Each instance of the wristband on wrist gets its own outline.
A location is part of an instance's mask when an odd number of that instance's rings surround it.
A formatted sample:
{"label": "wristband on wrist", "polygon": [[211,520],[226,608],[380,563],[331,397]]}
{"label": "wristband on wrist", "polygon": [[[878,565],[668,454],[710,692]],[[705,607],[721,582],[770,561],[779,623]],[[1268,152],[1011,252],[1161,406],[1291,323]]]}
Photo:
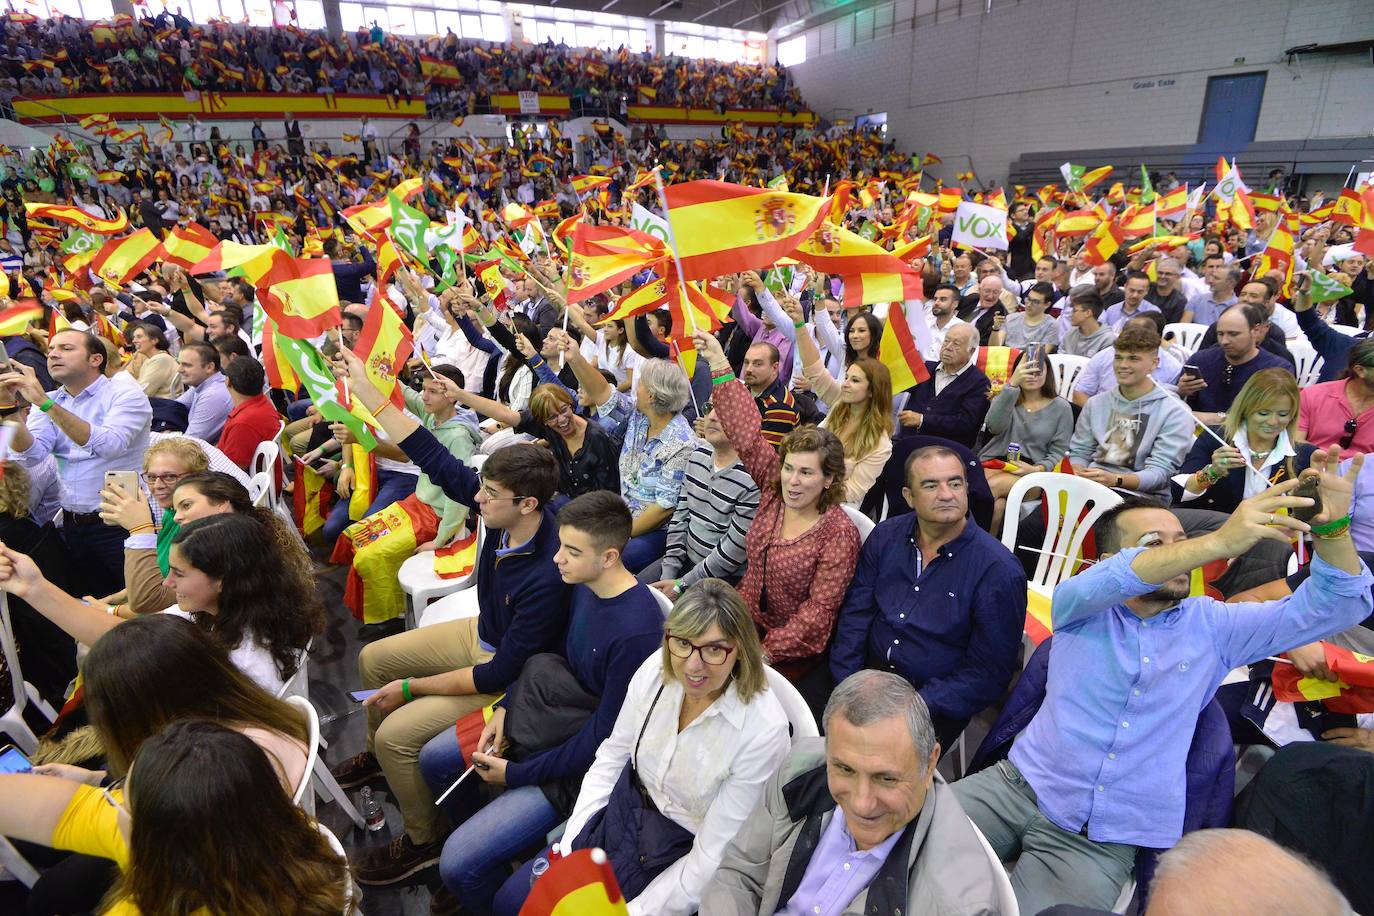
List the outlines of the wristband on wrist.
{"label": "wristband on wrist", "polygon": [[1352,519],[1350,513],[1342,517],[1320,525],[1311,526],[1311,534],[1320,539],[1334,539],[1345,535],[1350,527]]}
{"label": "wristband on wrist", "polygon": [[727,369],[723,375],[713,375],[712,382],[713,386],[720,385],[736,379],[736,376]]}
{"label": "wristband on wrist", "polygon": [[48,413],[55,405],[55,403],[51,397],[47,397],[42,404],[38,405],[41,412]]}
{"label": "wristband on wrist", "polygon": [[805,327],[806,321],[798,321],[794,323],[794,329],[800,329]]}
{"label": "wristband on wrist", "polygon": [[131,529],[129,529],[129,535],[134,535],[142,533],[155,531],[153,524],[141,524],[143,525],[138,525]]}
{"label": "wristband on wrist", "polygon": [[674,585],[675,593],[679,595],[683,592],[682,578],[678,578],[674,580]]}
{"label": "wristband on wrist", "polygon": [[401,681],[401,689],[404,700],[408,703],[414,699],[410,687],[410,683],[411,679],[408,678]]}

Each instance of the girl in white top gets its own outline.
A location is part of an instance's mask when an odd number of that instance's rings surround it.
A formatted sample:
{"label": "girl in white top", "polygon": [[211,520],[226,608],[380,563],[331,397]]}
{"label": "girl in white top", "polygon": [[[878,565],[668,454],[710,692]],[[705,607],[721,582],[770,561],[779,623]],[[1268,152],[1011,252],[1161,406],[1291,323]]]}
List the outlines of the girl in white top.
{"label": "girl in white top", "polygon": [[[740,596],[720,579],[703,579],[684,593],[667,617],[664,651],[646,660],[632,680],[612,733],[598,750],[560,844],[564,851],[586,845],[583,831],[612,798],[612,790],[629,762],[660,813],[696,836],[690,851],[657,875],[628,904],[630,916],[684,916],[695,912],[705,887],[721,861],[725,848],[758,802],[765,784],[790,749],[788,716],[768,686],[766,667],[752,617]],[[530,887],[529,864],[509,880],[496,898],[497,913],[515,912]],[[618,864],[614,849],[610,849],[612,865]]]}

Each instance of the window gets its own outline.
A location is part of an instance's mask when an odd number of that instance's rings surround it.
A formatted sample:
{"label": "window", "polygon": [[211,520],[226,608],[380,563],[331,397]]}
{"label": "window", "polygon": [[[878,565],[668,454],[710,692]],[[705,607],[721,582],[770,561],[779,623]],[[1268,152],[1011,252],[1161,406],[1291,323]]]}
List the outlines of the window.
{"label": "window", "polygon": [[388,14],[390,25],[389,32],[400,35],[411,35],[415,34],[413,13],[410,7],[388,6]]}
{"label": "window", "polygon": [[327,26],[323,10],[323,6],[320,0],[297,0],[296,5],[299,27],[306,30],[323,29]]}
{"label": "window", "polygon": [[232,21],[237,22],[244,18],[245,14],[243,0],[220,0],[221,14]]}
{"label": "window", "polygon": [[363,23],[362,4],[342,1],[339,5],[341,28],[347,32],[355,32]]}
{"label": "window", "polygon": [[461,17],[463,38],[478,39],[483,38],[481,19],[479,15],[463,14]]}
{"label": "window", "polygon": [[506,42],[509,38],[505,18],[501,15],[483,14],[481,18],[482,24],[482,35],[486,40],[496,42]]}
{"label": "window", "polygon": [[428,36],[439,34],[436,18],[435,11],[430,10],[414,9],[415,31],[417,35]]}
{"label": "window", "polygon": [[387,8],[383,7],[364,6],[364,24],[370,29],[375,22],[383,31],[391,31]]}
{"label": "window", "polygon": [[437,34],[446,34],[448,30],[452,30],[455,35],[462,37],[462,32],[460,19],[459,15],[455,12],[447,10],[436,10],[435,13],[437,29]]}
{"label": "window", "polygon": [[[206,23],[220,14],[217,0],[191,0],[189,7],[190,18],[199,23]],[[270,26],[270,17],[268,23]]]}
{"label": "window", "polygon": [[795,37],[779,43],[777,47],[777,59],[783,66],[790,67],[806,62],[806,40],[805,35],[799,35]]}

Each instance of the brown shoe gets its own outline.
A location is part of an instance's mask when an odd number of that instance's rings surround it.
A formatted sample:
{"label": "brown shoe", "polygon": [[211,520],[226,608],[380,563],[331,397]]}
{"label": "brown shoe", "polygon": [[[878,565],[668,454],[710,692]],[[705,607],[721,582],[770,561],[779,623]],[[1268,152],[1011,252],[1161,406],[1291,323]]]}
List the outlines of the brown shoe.
{"label": "brown shoe", "polygon": [[368,849],[357,855],[355,863],[355,878],[360,884],[372,886],[385,886],[398,883],[427,868],[438,863],[443,846],[442,841],[418,846],[412,844],[408,836],[402,835],[385,846]]}
{"label": "brown shoe", "polygon": [[331,772],[341,788],[354,788],[365,784],[382,776],[382,772],[378,759],[370,752],[364,751],[331,768]]}
{"label": "brown shoe", "polygon": [[463,907],[456,897],[441,883],[438,888],[432,892],[431,901],[430,916],[456,916],[462,912]]}

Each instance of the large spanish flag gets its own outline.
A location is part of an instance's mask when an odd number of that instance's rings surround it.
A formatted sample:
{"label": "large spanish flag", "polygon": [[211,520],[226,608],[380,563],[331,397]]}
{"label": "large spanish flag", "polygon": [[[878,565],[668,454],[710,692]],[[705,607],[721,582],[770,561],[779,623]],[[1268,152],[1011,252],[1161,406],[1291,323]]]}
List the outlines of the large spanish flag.
{"label": "large spanish flag", "polygon": [[427,83],[451,84],[457,84],[461,82],[461,76],[456,64],[426,55],[420,55],[421,74]]}
{"label": "large spanish flag", "polygon": [[256,283],[259,301],[284,336],[299,339],[313,338],[341,324],[338,294],[330,259],[294,258],[274,248],[277,253],[272,262],[272,267]]}
{"label": "large spanish flag", "polygon": [[880,340],[879,359],[889,370],[894,394],[908,389],[931,377],[918,346],[912,335],[902,302],[894,301],[889,309]]}
{"label": "large spanish flag", "polygon": [[282,250],[274,244],[248,245],[226,240],[217,244],[209,253],[188,268],[188,272],[194,275],[223,271],[253,263],[261,265],[262,271],[252,270],[246,271],[250,277],[258,275],[269,267],[273,253]]}
{"label": "large spanish flag", "polygon": [[579,302],[619,284],[645,268],[662,264],[668,259],[668,250],[660,240],[633,229],[611,226],[597,226],[582,222],[574,228],[569,261],[567,302]]}
{"label": "large spanish flag", "polygon": [[666,190],[667,214],[680,257],[684,279],[707,279],[771,265],[811,237],[829,212],[833,199],[707,180],[671,185]]}
{"label": "large spanish flag", "polygon": [[611,312],[599,323],[603,324],[610,321],[626,319],[658,309],[667,305],[669,297],[668,281],[663,278],[656,278],[620,298]]}
{"label": "large spanish flag", "polygon": [[128,236],[111,239],[103,246],[89,265],[93,273],[110,285],[121,287],[132,277],[146,269],[163,254],[161,244],[151,230],[145,227]]}
{"label": "large spanish flag", "polygon": [[[883,301],[901,301],[920,296],[920,276],[905,262],[880,246],[843,227],[823,221],[815,231],[792,251],[788,253],[789,257],[806,264],[822,273],[835,274],[847,277],[865,275],[872,277],[875,287],[877,275],[889,275],[895,279],[891,286],[899,290],[906,288],[910,290],[910,294],[864,299],[849,304],[855,305]],[[846,279],[846,301],[852,299]]]}
{"label": "large spanish flag", "polygon": [[[361,204],[345,209],[340,213],[344,218],[356,231],[375,240],[380,230],[389,228],[392,220],[392,210],[389,196],[384,195],[380,200]],[[401,182],[389,192],[408,204],[423,188],[423,178],[415,177]]]}
{"label": "large spanish flag", "polygon": [[192,221],[186,227],[174,227],[163,242],[164,261],[188,269],[207,258],[219,244],[219,240],[206,228]]}
{"label": "large spanish flag", "polygon": [[620,916],[628,913],[627,905],[606,855],[601,849],[582,849],[554,859],[545,873],[535,882],[519,912],[519,916]]}
{"label": "large spanish flag", "polygon": [[45,309],[34,301],[30,300],[13,305],[0,312],[0,336],[6,337],[22,334],[28,329],[31,322],[42,317]]}
{"label": "large spanish flag", "polygon": [[115,219],[106,219],[93,216],[80,208],[75,206],[40,203],[25,203],[26,214],[31,219],[46,219],[70,225],[75,225],[97,234],[112,235],[126,230],[129,226],[128,214],[121,209]]}
{"label": "large spanish flag", "polygon": [[405,403],[397,376],[398,369],[404,366],[413,351],[413,334],[384,296],[375,295],[355,346],[355,353],[364,361],[367,375],[379,392],[388,397],[397,408],[404,409]]}

